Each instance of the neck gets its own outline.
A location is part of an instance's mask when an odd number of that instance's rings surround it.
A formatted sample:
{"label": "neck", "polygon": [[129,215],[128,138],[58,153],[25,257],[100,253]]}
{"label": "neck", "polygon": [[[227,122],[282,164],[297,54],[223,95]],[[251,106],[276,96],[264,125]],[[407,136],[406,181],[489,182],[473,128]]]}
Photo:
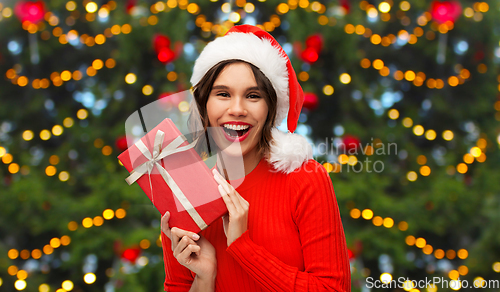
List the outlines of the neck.
{"label": "neck", "polygon": [[[236,180],[242,178],[247,175],[254,170],[261,160],[263,155],[258,153],[256,146],[255,149],[246,154],[242,157],[237,157],[226,155],[222,152],[219,152],[217,156],[217,167],[220,173],[224,175],[225,178],[229,178],[231,180]],[[243,168],[240,166],[243,161]]]}

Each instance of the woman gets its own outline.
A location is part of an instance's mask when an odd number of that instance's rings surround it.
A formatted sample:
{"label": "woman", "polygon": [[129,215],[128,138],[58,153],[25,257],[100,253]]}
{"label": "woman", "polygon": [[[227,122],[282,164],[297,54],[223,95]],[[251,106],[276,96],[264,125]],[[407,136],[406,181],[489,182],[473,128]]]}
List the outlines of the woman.
{"label": "woman", "polygon": [[[228,215],[212,224],[199,235],[168,226],[169,212],[162,217],[162,239],[166,272],[165,291],[350,291],[350,271],[344,234],[330,178],[324,168],[312,159],[312,152],[306,140],[296,134],[279,132],[276,128],[288,114],[287,125],[290,132],[295,131],[303,100],[303,93],[287,56],[273,37],[256,27],[243,25],[234,27],[223,37],[218,38],[206,46],[195,64],[191,81],[194,86],[194,95],[205,129],[209,126],[216,129],[214,140],[221,150],[226,146],[221,144],[237,141],[241,145],[245,175],[243,183],[235,189],[216,170],[225,171],[219,162],[214,171],[214,178],[219,184],[219,190],[229,211]],[[231,157],[233,149],[229,148],[224,149],[225,157]]]}

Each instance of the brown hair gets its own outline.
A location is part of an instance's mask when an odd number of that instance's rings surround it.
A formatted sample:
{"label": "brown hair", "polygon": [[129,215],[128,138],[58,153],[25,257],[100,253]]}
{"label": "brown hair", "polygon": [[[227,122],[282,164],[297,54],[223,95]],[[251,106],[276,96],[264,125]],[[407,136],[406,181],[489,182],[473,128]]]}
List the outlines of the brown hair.
{"label": "brown hair", "polygon": [[264,127],[262,132],[262,136],[257,146],[259,149],[259,154],[267,154],[272,140],[271,130],[275,122],[277,107],[277,94],[268,78],[261,72],[259,68],[252,64],[238,59],[230,59],[228,60],[224,60],[213,66],[193,88],[194,99],[203,125],[204,133],[200,133],[201,135],[205,134],[204,140],[202,136],[198,145],[207,145],[207,152],[211,155],[214,151],[216,145],[213,140],[208,142],[204,141],[209,137],[206,132],[209,125],[209,122],[207,110],[207,102],[214,83],[225,67],[231,64],[238,63],[245,63],[251,68],[259,89],[268,107],[268,113]]}

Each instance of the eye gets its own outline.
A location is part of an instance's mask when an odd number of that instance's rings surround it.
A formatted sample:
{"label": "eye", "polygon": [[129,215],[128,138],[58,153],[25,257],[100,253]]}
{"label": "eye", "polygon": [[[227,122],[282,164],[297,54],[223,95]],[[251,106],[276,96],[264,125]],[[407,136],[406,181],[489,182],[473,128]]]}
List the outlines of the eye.
{"label": "eye", "polygon": [[229,94],[225,92],[221,92],[216,94],[218,96],[225,97],[229,97]]}
{"label": "eye", "polygon": [[247,96],[247,98],[254,99],[262,98],[260,97],[262,96],[255,94],[251,94]]}

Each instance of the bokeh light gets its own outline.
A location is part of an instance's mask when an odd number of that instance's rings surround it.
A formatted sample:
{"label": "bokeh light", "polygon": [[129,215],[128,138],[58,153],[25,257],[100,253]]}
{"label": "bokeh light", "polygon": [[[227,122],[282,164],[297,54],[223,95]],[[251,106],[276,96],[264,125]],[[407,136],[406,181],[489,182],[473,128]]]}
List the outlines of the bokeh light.
{"label": "bokeh light", "polygon": [[88,114],[87,110],[83,109],[81,109],[77,111],[77,115],[78,119],[83,120],[87,118],[88,116]]}
{"label": "bokeh light", "polygon": [[107,209],[103,211],[103,218],[107,220],[109,220],[113,218],[114,216],[114,211],[111,209]]}
{"label": "bokeh light", "polygon": [[364,209],[361,214],[364,219],[368,220],[372,219],[373,215],[374,215],[372,210],[368,209]]}
{"label": "bokeh light", "polygon": [[460,249],[459,251],[458,249],[457,256],[461,259],[466,259],[468,256],[468,251],[464,249]]}
{"label": "bokeh light", "polygon": [[45,129],[40,132],[40,137],[42,140],[46,140],[50,139],[51,135],[51,132],[48,130]]}
{"label": "bokeh light", "polygon": [[345,84],[349,84],[351,81],[351,76],[349,74],[345,73],[341,74],[339,78],[341,83]]}
{"label": "bokeh light", "polygon": [[96,3],[94,2],[88,2],[85,7],[86,11],[90,13],[94,13],[96,12],[98,7]]}
{"label": "bokeh light", "polygon": [[52,134],[55,136],[59,136],[63,133],[63,129],[62,126],[58,125],[55,125],[52,129]]}
{"label": "bokeh light", "polygon": [[135,83],[137,79],[136,75],[132,73],[128,73],[125,77],[125,81],[127,84],[131,84]]}
{"label": "bokeh light", "polygon": [[350,212],[350,216],[355,219],[358,219],[361,215],[361,211],[359,209],[355,208],[353,208]]}
{"label": "bokeh light", "polygon": [[406,244],[412,246],[415,244],[415,237],[411,235],[408,235],[405,239]]}
{"label": "bokeh light", "polygon": [[407,117],[403,119],[402,123],[404,127],[408,128],[412,127],[413,123],[413,120],[411,118]]}
{"label": "bokeh light", "polygon": [[74,122],[72,118],[68,117],[64,119],[63,122],[64,127],[69,128],[73,126]]}
{"label": "bokeh light", "polygon": [[444,140],[449,141],[453,140],[454,136],[453,132],[449,130],[445,130],[447,131],[444,131],[442,135]]}
{"label": "bokeh light", "polygon": [[325,85],[323,88],[323,92],[325,95],[329,95],[328,96],[333,94],[334,93],[334,89],[333,86],[329,85]]}
{"label": "bokeh light", "polygon": [[391,274],[389,273],[382,273],[380,276],[380,278],[381,282],[387,284],[391,282],[393,278]]}
{"label": "bokeh light", "polygon": [[93,226],[93,222],[92,218],[87,217],[82,220],[82,226],[86,228],[89,228]]}
{"label": "bokeh light", "polygon": [[153,87],[150,85],[146,85],[142,88],[142,92],[144,95],[148,95],[147,96],[152,94],[153,92]]}
{"label": "bokeh light", "polygon": [[48,292],[50,291],[50,287],[49,285],[44,283],[45,284],[41,284],[39,287],[39,292]]}
{"label": "bokeh light", "polygon": [[91,273],[86,273],[84,276],[84,282],[87,284],[92,284],[96,281],[96,277],[95,274]]}
{"label": "bokeh light", "polygon": [[398,118],[399,117],[399,113],[398,110],[394,109],[391,109],[388,113],[389,118],[394,120]]}
{"label": "bokeh light", "polygon": [[383,218],[379,216],[375,216],[374,218],[373,216],[372,223],[376,226],[380,226],[382,225],[384,220]]}
{"label": "bokeh light", "polygon": [[74,286],[73,282],[69,280],[65,280],[62,284],[63,285],[61,285],[63,289],[67,291],[71,291],[72,290]]}
{"label": "bokeh light", "polygon": [[413,132],[416,136],[420,136],[424,134],[424,128],[420,125],[416,125],[415,127],[414,125]]}
{"label": "bokeh light", "polygon": [[23,132],[22,136],[24,140],[29,141],[33,139],[34,135],[33,131],[29,130],[27,130]]}
{"label": "bokeh light", "polygon": [[407,173],[407,179],[412,182],[417,180],[417,176],[418,177],[416,172],[415,171],[411,171]]}
{"label": "bokeh light", "polygon": [[125,217],[126,215],[126,211],[124,209],[120,208],[121,209],[117,209],[115,213],[116,218],[121,219]]}
{"label": "bokeh light", "polygon": [[385,2],[381,2],[378,7],[379,11],[383,13],[388,13],[391,9],[391,5],[387,2],[383,1]]}
{"label": "bokeh light", "polygon": [[394,220],[391,218],[388,217],[384,219],[383,222],[384,227],[388,228],[392,228],[394,225]]}
{"label": "bokeh light", "polygon": [[423,238],[417,238],[415,242],[415,245],[420,248],[423,248],[426,244],[426,240]]}
{"label": "bokeh light", "polygon": [[495,262],[492,266],[492,268],[495,272],[500,273],[500,262]]}
{"label": "bokeh light", "polygon": [[14,286],[16,290],[23,290],[25,289],[27,285],[25,281],[23,280],[17,280],[16,282],[15,280]]}

